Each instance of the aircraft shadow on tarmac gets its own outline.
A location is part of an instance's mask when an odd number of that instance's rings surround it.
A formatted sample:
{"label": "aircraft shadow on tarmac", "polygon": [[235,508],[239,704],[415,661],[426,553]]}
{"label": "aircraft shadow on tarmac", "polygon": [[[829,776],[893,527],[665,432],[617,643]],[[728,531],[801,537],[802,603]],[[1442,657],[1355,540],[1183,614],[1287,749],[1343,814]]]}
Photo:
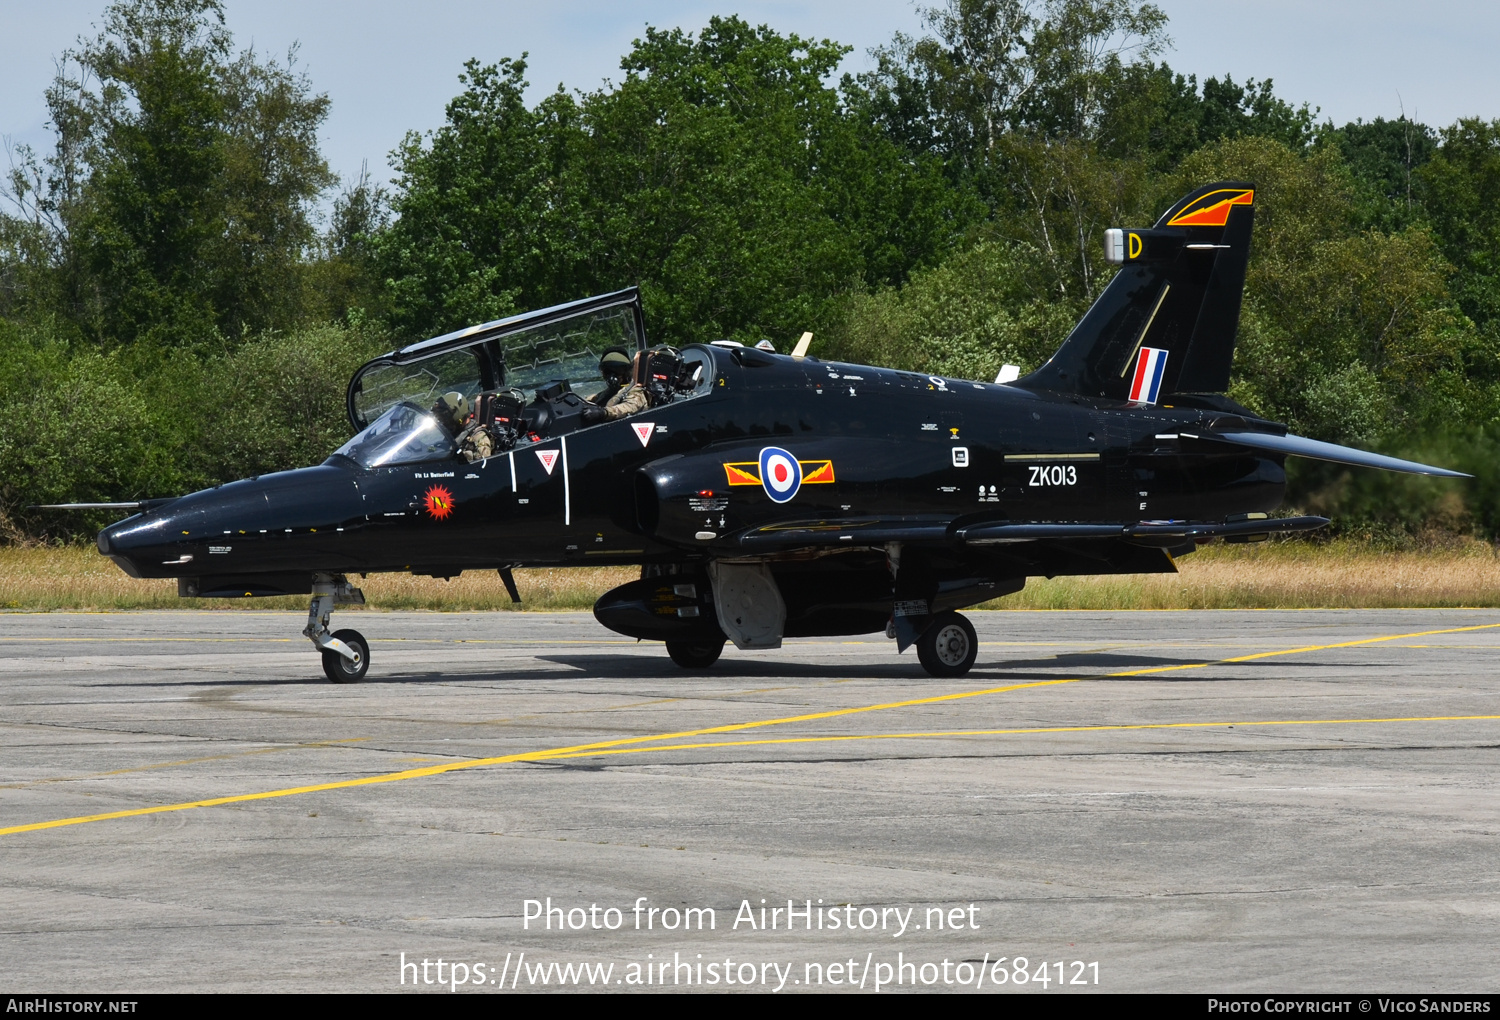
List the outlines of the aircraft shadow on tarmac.
{"label": "aircraft shadow on tarmac", "polygon": [[[705,670],[684,670],[665,660],[635,656],[587,655],[545,655],[537,659],[578,670],[577,674],[548,670],[525,669],[490,672],[479,670],[404,672],[371,677],[365,683],[401,683],[447,681],[509,682],[570,679],[690,681],[735,680],[846,680],[852,677],[870,680],[929,681],[913,657],[881,664],[840,664],[722,659]],[[1075,670],[1093,672],[1101,670],[1164,667],[1192,664],[1203,660],[1142,656],[1077,655],[1053,658],[1003,661],[979,665],[964,678],[964,682],[1028,682],[1060,679],[1062,673]],[[1149,675],[1138,679],[1160,679],[1165,675]]]}
{"label": "aircraft shadow on tarmac", "polygon": [[[368,685],[472,682],[498,684],[586,679],[679,681],[746,680],[845,680],[849,679],[927,681],[914,655],[884,663],[813,663],[725,658],[705,670],[684,670],[662,656],[574,654],[536,656],[540,660],[578,672],[531,668],[493,670],[468,664],[445,668],[371,674],[360,684],[346,685],[351,694]],[[1211,676],[1200,670],[1154,673],[1137,676],[1110,676],[1109,671],[1165,669],[1202,663],[1205,659],[1111,653],[1067,653],[1054,656],[981,662],[964,679],[964,683],[1019,683],[1065,679],[1071,672],[1110,682],[1163,681],[1218,682],[1264,680],[1265,675]],[[194,677],[96,684],[102,687],[151,687],[206,684],[217,687],[330,686],[323,675],[310,673],[302,676]],[[1234,663],[1237,670],[1275,667],[1275,663]],[[1297,669],[1343,668],[1336,664],[1298,663]]]}

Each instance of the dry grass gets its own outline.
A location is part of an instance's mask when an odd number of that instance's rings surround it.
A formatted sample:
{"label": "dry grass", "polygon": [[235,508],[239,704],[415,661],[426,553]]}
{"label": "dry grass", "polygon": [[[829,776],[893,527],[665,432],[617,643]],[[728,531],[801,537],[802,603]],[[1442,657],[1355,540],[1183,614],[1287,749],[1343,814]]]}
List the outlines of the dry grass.
{"label": "dry grass", "polygon": [[[993,609],[1363,608],[1500,606],[1500,555],[1487,543],[1475,541],[1428,551],[1390,551],[1352,543],[1320,545],[1292,542],[1245,546],[1211,545],[1180,561],[1180,574],[1033,579],[1023,591],[984,606]],[[305,610],[307,597],[239,600],[185,600],[177,598],[175,582],[133,580],[90,548],[0,548],[0,610],[70,610],[283,608]],[[382,573],[359,581],[373,610],[510,610],[514,608],[494,572],[473,572],[450,581]],[[517,570],[523,610],[588,610],[601,592],[639,576],[635,567]]]}
{"label": "dry grass", "polygon": [[[308,596],[260,599],[179,599],[175,581],[133,579],[89,547],[23,547],[0,547],[0,609],[25,610],[66,609],[78,610],[291,608],[306,611]],[[512,604],[496,573],[474,571],[448,581],[404,574],[374,574],[355,581],[364,592],[369,608],[387,610],[587,610],[603,591],[639,577],[638,567],[516,570],[516,581],[525,603],[518,607]],[[341,607],[339,612],[354,611],[357,607]]]}
{"label": "dry grass", "polygon": [[1032,579],[1021,593],[987,604],[984,608],[1067,609],[1162,609],[1500,607],[1500,556],[1490,544],[1475,540],[1428,551],[1392,551],[1358,543],[1339,542],[1317,545],[1295,541],[1245,545],[1209,545],[1179,561],[1179,574],[1133,575]]}

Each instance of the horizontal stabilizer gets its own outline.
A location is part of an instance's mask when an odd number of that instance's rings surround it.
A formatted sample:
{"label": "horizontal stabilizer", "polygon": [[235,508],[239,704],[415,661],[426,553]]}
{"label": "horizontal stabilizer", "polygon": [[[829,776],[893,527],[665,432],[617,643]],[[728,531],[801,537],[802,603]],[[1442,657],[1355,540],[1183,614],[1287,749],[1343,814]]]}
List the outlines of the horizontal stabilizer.
{"label": "horizontal stabilizer", "polygon": [[1281,436],[1266,433],[1244,432],[1205,433],[1193,435],[1183,433],[1184,437],[1220,441],[1265,451],[1343,464],[1400,472],[1444,477],[1467,478],[1472,476],[1464,473],[1427,465],[1289,434]]}

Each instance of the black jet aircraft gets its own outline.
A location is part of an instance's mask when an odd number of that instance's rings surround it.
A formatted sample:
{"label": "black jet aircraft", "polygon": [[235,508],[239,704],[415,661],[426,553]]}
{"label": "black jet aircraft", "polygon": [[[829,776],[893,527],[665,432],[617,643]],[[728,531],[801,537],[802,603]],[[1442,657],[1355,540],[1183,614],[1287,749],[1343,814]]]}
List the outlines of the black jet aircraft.
{"label": "black jet aircraft", "polygon": [[[1106,257],[1121,268],[1049,362],[1022,378],[1009,366],[993,384],[821,360],[807,355],[807,336],[790,356],[725,342],[649,348],[638,291],[630,289],[465,329],[404,347],[361,366],[348,387],[348,414],[357,434],[320,465],[252,478],[171,499],[119,505],[139,512],[99,533],[97,547],[133,577],[177,578],[182,597],[312,595],[307,634],[334,682],[359,681],[369,668],[369,643],[354,630],[329,631],[334,606],[363,600],[350,575],[397,571],[448,578],[467,570],[498,570],[514,600],[513,567],[640,565],[641,577],[601,596],[593,611],[602,625],[627,636],[664,642],[673,661],[689,669],[710,667],[730,639],[741,649],[778,648],[785,637],[885,632],[935,676],[962,676],[976,660],[975,630],[957,611],[1021,589],[1029,576],[1168,572],[1203,539],[1245,541],[1323,526],[1323,517],[1272,517],[1284,497],[1286,456],[1453,477],[1454,472],[1295,436],[1226,398],[1254,217],[1254,185],[1226,181],[1192,191],[1148,229],[1106,231]],[[636,350],[651,401],[644,412],[597,424],[585,400],[603,387],[599,356],[617,345]],[[489,456],[469,461],[435,399],[460,392],[492,439]]]}

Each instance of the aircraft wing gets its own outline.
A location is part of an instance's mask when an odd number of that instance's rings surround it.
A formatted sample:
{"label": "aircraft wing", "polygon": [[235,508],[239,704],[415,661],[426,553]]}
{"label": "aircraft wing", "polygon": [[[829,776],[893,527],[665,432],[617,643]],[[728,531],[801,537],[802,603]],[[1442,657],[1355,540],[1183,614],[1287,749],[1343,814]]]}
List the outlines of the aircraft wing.
{"label": "aircraft wing", "polygon": [[1184,433],[1183,437],[1222,442],[1270,452],[1349,465],[1425,475],[1468,478],[1472,475],[1289,434],[1285,435],[1252,432]]}
{"label": "aircraft wing", "polygon": [[1196,539],[1315,530],[1329,523],[1327,518],[1312,516],[1282,518],[1259,517],[1219,522],[1167,521],[1149,521],[1126,524],[1064,523],[1026,523],[1002,522],[969,525],[956,530],[956,537],[967,544],[983,545],[1055,539],[1089,539],[1112,538],[1135,539]]}
{"label": "aircraft wing", "polygon": [[1080,522],[1016,522],[1011,520],[974,523],[954,528],[948,520],[860,518],[782,522],[753,529],[739,536],[738,543],[745,551],[766,552],[818,546],[866,546],[897,542],[955,542],[972,545],[991,545],[1051,540],[1110,539],[1197,539],[1314,530],[1328,524],[1328,518],[1313,516],[1274,518],[1259,517],[1218,522],[1162,521],[1104,523]]}
{"label": "aircraft wing", "polygon": [[942,542],[949,538],[950,518],[892,518],[855,517],[843,519],[825,519],[781,522],[752,529],[739,536],[738,544],[748,551],[767,552],[812,546],[858,546],[881,545],[891,542]]}

